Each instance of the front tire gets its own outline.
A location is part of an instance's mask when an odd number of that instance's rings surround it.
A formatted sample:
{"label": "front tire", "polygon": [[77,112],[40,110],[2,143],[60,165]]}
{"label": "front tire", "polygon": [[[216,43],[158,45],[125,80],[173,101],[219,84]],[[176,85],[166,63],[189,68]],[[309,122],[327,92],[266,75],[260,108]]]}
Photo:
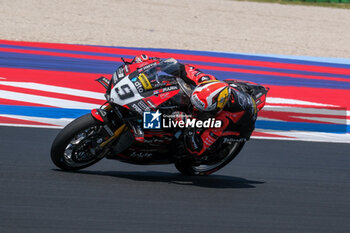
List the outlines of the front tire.
{"label": "front tire", "polygon": [[52,145],[51,150],[51,159],[56,166],[64,170],[71,171],[78,170],[90,166],[94,164],[104,157],[92,152],[97,145],[97,141],[99,136],[97,131],[103,126],[96,120],[89,113],[78,118],[73,121],[64,128],[60,132],[56,137]]}
{"label": "front tire", "polygon": [[211,174],[217,171],[225,166],[233,160],[239,153],[243,147],[245,143],[246,142],[236,142],[234,143],[229,145],[224,149],[223,150],[227,149],[227,156],[226,156],[221,160],[214,164],[210,165],[195,165],[193,164],[193,160],[187,159],[189,160],[181,160],[177,162],[175,162],[175,166],[178,171],[182,174],[188,176],[206,176]]}

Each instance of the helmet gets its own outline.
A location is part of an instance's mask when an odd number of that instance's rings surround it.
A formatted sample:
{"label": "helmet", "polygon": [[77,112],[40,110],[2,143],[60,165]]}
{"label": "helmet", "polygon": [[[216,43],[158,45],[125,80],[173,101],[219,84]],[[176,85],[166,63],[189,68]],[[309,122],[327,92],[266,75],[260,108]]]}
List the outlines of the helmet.
{"label": "helmet", "polygon": [[144,62],[150,59],[149,58],[147,55],[143,54],[140,55],[135,57],[134,59],[135,63],[139,63]]}
{"label": "helmet", "polygon": [[198,115],[201,111],[208,119],[208,117],[213,117],[223,109],[229,98],[230,93],[230,89],[228,84],[224,82],[217,80],[209,80],[211,81],[206,81],[199,84],[194,90],[191,95],[190,99],[192,104],[195,111],[198,111]]}

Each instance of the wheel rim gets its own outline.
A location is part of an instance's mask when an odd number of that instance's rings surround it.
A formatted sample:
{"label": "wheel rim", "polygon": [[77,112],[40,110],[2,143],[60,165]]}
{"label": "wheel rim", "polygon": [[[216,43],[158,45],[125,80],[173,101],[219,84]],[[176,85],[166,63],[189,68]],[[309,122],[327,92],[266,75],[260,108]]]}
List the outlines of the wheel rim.
{"label": "wheel rim", "polygon": [[62,158],[69,166],[74,167],[79,167],[87,165],[98,159],[99,159],[99,154],[96,150],[97,145],[101,143],[103,140],[98,134],[100,127],[96,126],[93,126],[81,131],[73,138],[71,140],[66,147],[64,151],[64,155]]}
{"label": "wheel rim", "polygon": [[206,165],[192,166],[192,168],[195,172],[197,174],[210,171],[220,166],[226,162],[231,157],[232,153],[234,153],[237,148],[238,148],[239,144],[240,143],[236,142],[235,143],[228,145],[231,146],[231,149],[230,149],[228,154],[223,159],[216,163],[211,165]]}

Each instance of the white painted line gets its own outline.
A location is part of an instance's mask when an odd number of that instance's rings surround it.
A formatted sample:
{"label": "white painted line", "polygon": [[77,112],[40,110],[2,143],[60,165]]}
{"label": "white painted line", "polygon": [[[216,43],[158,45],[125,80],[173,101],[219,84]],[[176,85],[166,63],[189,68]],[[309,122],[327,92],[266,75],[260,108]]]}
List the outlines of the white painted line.
{"label": "white painted line", "polygon": [[322,106],[337,107],[336,105],[332,105],[319,103],[306,101],[292,99],[282,98],[271,97],[267,97],[266,100],[266,105],[270,104],[268,103],[277,104],[286,104],[301,105],[318,106]]}
{"label": "white painted line", "polygon": [[69,118],[61,118],[59,119],[51,118],[35,117],[18,115],[0,114],[0,116],[14,119],[25,120],[37,122],[41,123],[52,124],[62,127],[66,126],[68,124],[75,119]]}
{"label": "white painted line", "polygon": [[104,94],[102,93],[81,90],[70,88],[61,87],[43,84],[28,82],[16,82],[0,81],[0,84],[15,87],[28,88],[26,89],[38,90],[56,93],[71,95],[75,96],[92,98],[94,99],[105,100]]}
{"label": "white painted line", "polygon": [[46,128],[61,129],[64,127],[60,126],[47,126],[37,125],[21,124],[12,124],[4,123],[0,123],[0,126],[4,126],[19,127],[23,127],[38,128]]}
{"label": "white painted line", "polygon": [[287,122],[282,120],[271,118],[265,117],[261,117],[259,116],[258,115],[257,120],[269,121],[278,122]]}
{"label": "white painted line", "polygon": [[[268,137],[269,139],[288,140],[310,141],[319,142],[324,142],[345,143],[350,143],[350,134],[346,134],[346,133],[342,134],[330,133],[315,132],[297,131],[281,131],[273,130],[255,129],[256,132],[267,133],[284,136],[290,137],[294,137],[292,138],[282,138]],[[251,138],[262,138],[267,139],[267,137],[259,137],[255,136]]]}
{"label": "white painted line", "polygon": [[297,113],[316,114],[329,115],[340,116],[344,116],[344,120],[350,111],[346,111],[345,107],[344,110],[339,110],[335,109],[335,110],[330,109],[310,108],[293,107],[277,106],[266,106],[263,108],[263,112],[265,109],[265,111],[284,112]]}
{"label": "white painted line", "polygon": [[345,124],[343,125],[347,124],[347,120],[344,118],[345,119],[331,118],[315,117],[294,116],[294,118],[304,119],[308,120],[319,121],[321,123],[328,123],[341,124]]}
{"label": "white painted line", "polygon": [[21,101],[31,103],[42,104],[50,106],[63,108],[84,109],[90,109],[97,108],[101,105],[85,103],[76,101],[65,100],[56,98],[40,96],[36,95],[20,93],[16,92],[6,91],[0,90],[0,98],[12,100]]}
{"label": "white painted line", "polygon": [[[348,58],[338,58],[322,57],[302,56],[297,56],[287,55],[275,54],[277,55],[271,54],[260,54],[242,53],[224,52],[218,51],[220,52],[216,52],[216,53],[223,53],[236,55],[240,55],[257,56],[265,58],[268,57],[275,58],[286,59],[299,60],[304,62],[306,61],[319,62],[328,63],[333,64],[331,63],[341,64],[350,65],[350,59]],[[212,52],[215,53],[215,52],[215,51]]]}

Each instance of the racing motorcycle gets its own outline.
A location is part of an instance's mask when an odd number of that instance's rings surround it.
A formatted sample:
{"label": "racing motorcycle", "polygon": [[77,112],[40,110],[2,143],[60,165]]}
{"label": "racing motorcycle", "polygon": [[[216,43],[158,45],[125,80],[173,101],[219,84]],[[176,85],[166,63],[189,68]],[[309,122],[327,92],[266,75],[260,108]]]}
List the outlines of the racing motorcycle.
{"label": "racing motorcycle", "polygon": [[[187,156],[183,143],[183,136],[186,130],[177,128],[149,129],[142,129],[144,112],[154,112],[164,114],[170,114],[176,111],[187,112],[190,105],[190,95],[195,87],[178,77],[174,76],[179,64],[174,58],[164,60],[155,62],[139,69],[131,70],[129,64],[133,64],[123,60],[125,64],[119,67],[113,74],[111,80],[101,76],[97,81],[106,89],[105,97],[107,101],[98,109],[93,109],[90,113],[77,118],[60,131],[53,143],[51,149],[51,159],[56,166],[64,170],[74,171],[93,165],[103,158],[117,160],[128,163],[143,165],[168,164],[173,163],[179,172],[185,175],[208,175],[219,170],[233,160],[241,150],[246,141],[233,139],[225,136],[221,137],[201,156]],[[264,106],[268,88],[250,83],[244,83],[245,88],[255,102],[256,106]],[[236,80],[223,80],[236,86],[242,83]]]}

